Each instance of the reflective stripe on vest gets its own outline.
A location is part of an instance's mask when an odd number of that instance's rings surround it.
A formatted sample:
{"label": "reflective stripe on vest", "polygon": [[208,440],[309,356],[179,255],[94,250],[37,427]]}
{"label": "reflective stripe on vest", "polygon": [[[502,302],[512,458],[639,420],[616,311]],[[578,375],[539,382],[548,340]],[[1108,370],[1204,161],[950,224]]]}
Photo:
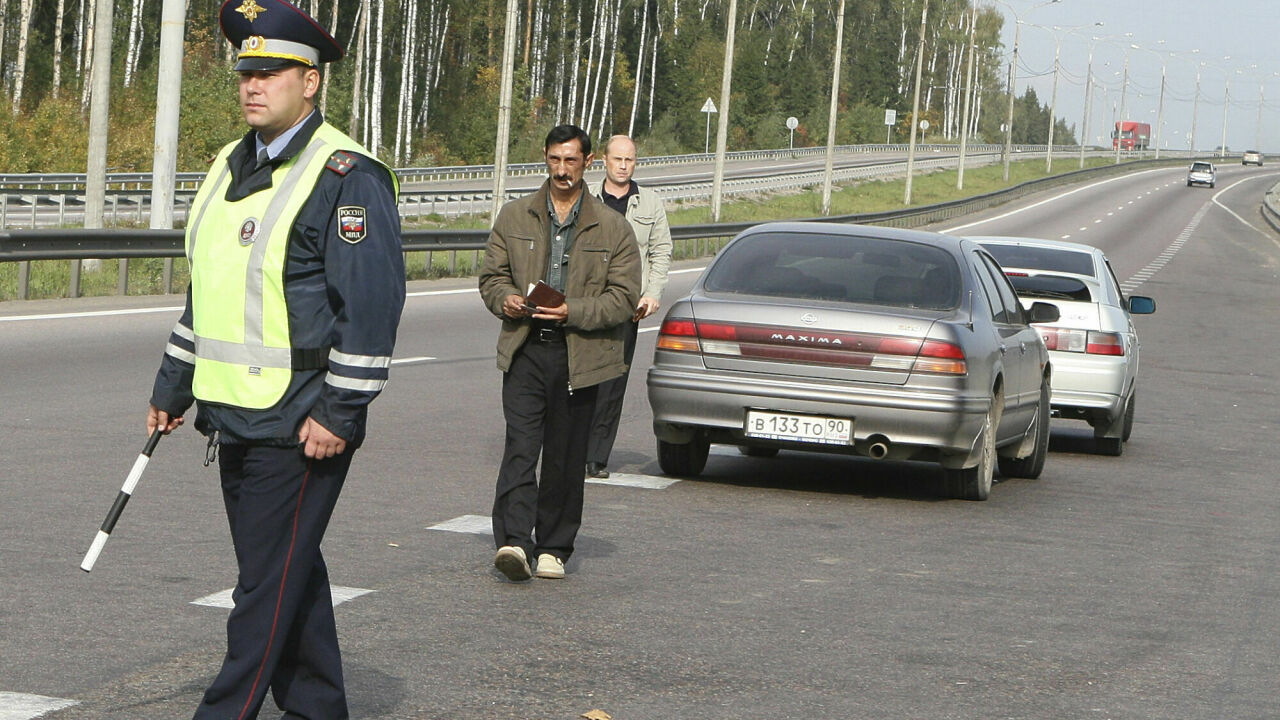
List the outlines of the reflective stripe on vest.
{"label": "reflective stripe on vest", "polygon": [[196,367],[192,388],[197,399],[251,409],[266,409],[280,401],[292,377],[293,357],[284,287],[288,240],[293,224],[335,150],[345,150],[371,156],[366,150],[326,123],[320,126],[304,150],[272,171],[272,187],[231,203],[224,198],[230,179],[226,161],[237,142],[222,149],[213,167],[223,166],[215,181],[202,184],[193,205],[198,208],[194,224],[188,228],[186,250],[191,265],[193,321]]}

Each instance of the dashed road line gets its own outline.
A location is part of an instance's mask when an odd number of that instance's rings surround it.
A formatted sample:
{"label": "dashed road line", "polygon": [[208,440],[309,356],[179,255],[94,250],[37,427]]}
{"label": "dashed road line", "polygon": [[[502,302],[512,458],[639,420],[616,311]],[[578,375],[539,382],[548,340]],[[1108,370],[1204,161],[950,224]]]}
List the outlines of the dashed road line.
{"label": "dashed road line", "polygon": [[33,720],[41,717],[50,712],[67,708],[78,704],[78,701],[32,694],[0,691],[0,720]]}
{"label": "dashed road line", "polygon": [[[231,609],[235,606],[232,599],[233,589],[227,589],[194,600],[189,604],[226,609]],[[370,589],[356,588],[337,585],[330,585],[333,606],[337,606],[343,603],[376,591]],[[0,716],[0,720],[4,717]]]}
{"label": "dashed road line", "polygon": [[1208,211],[1212,207],[1212,203],[1206,203],[1195,215],[1187,226],[1183,229],[1172,243],[1153,260],[1121,284],[1121,289],[1126,293],[1131,293],[1152,277],[1168,263],[1182,248],[1190,238]]}

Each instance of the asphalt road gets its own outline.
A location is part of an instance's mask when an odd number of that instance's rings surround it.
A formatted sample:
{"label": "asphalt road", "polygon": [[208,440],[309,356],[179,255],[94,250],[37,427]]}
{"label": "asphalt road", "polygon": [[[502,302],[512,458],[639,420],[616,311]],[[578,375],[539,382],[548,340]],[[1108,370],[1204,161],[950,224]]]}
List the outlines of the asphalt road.
{"label": "asphalt road", "polygon": [[[1095,456],[1086,424],[1055,421],[1049,460],[1040,479],[1000,482],[985,503],[945,499],[935,467],[783,452],[775,459],[750,459],[715,448],[702,479],[655,487],[589,485],[582,534],[566,580],[510,585],[491,569],[492,537],[431,526],[488,513],[502,440],[499,379],[492,356],[497,324],[482,308],[470,281],[412,284],[390,386],[373,407],[370,440],[358,453],[324,547],[334,584],[363,593],[337,607],[352,714],[358,719],[573,718],[598,707],[616,719],[947,718],[1273,718],[1280,703],[1280,493],[1276,493],[1277,413],[1280,238],[1258,216],[1259,199],[1280,171],[1225,166],[1214,190],[1185,188],[1183,170],[1160,170],[1057,191],[945,226],[969,234],[1030,234],[1102,246],[1131,291],[1156,297],[1158,312],[1138,319],[1143,362],[1135,430],[1122,458]],[[144,440],[142,420],[153,374],[177,311],[173,297],[0,304],[0,505],[6,512],[0,528],[0,720],[154,720],[189,717],[223,652],[225,609],[191,603],[234,585],[234,567],[214,469],[202,467],[203,441],[188,427],[163,440],[92,575],[78,570],[79,562]],[[643,332],[613,466],[639,485],[659,478],[643,382],[654,335]],[[689,287],[697,268],[686,264],[673,276],[668,301]]]}

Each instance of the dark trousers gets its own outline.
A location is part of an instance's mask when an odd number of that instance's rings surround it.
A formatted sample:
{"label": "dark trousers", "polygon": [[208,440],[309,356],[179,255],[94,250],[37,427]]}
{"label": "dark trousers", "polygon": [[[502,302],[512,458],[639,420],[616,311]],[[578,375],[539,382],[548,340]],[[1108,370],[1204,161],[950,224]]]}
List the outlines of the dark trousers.
{"label": "dark trousers", "polygon": [[269,688],[286,719],[345,720],[348,715],[328,574],[319,548],[352,459],[353,449],[326,460],[308,460],[300,449],[224,444],[219,447],[223,495],[239,572],[233,595],[235,605],[227,621],[227,650],[222,667],[195,714],[196,720],[249,720],[256,718]]}
{"label": "dark trousers", "polygon": [[629,374],[636,347],[639,323],[628,321],[624,349],[624,361],[628,367],[622,376],[600,383],[593,415],[587,453],[587,462],[607,466],[611,452],[617,436]]}
{"label": "dark trousers", "polygon": [[[522,547],[530,561],[543,552],[567,560],[573,551],[575,538],[581,524],[584,490],[584,472],[588,431],[596,395],[596,387],[568,389],[568,353],[564,342],[541,342],[531,338],[516,354],[503,378],[502,396],[506,430],[504,453],[497,480],[492,520],[496,546],[512,545]],[[541,454],[540,479],[534,472]]]}

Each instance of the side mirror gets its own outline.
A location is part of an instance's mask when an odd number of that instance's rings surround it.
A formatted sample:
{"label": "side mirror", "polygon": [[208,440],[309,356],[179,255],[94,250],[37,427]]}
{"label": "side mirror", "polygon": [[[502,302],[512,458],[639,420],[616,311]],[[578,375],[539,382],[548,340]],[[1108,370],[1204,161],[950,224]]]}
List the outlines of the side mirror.
{"label": "side mirror", "polygon": [[1155,312],[1156,306],[1154,299],[1144,296],[1131,296],[1128,300],[1129,313],[1134,314],[1151,314]]}
{"label": "side mirror", "polygon": [[1029,309],[1029,323],[1044,323],[1055,322],[1060,319],[1060,312],[1058,307],[1052,303],[1040,302],[1034,302]]}

